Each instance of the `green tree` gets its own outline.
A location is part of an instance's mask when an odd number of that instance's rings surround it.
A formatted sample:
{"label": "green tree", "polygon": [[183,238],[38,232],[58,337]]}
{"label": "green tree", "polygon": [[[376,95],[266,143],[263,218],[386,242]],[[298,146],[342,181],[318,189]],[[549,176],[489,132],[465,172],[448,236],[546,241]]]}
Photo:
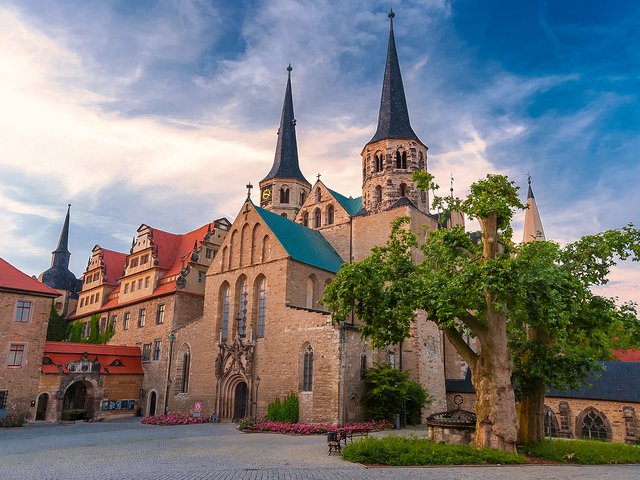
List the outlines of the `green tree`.
{"label": "green tree", "polygon": [[507,280],[510,323],[509,327],[510,345],[515,364],[513,378],[517,388],[519,426],[519,441],[523,443],[539,442],[543,439],[544,403],[545,390],[550,386],[559,389],[578,388],[587,375],[600,369],[599,361],[610,357],[612,349],[637,345],[640,337],[640,327],[635,306],[631,304],[616,305],[615,300],[594,294],[592,287],[606,283],[609,272],[618,259],[640,258],[640,231],[627,227],[584,237],[562,248],[554,242],[534,242],[520,245],[515,252],[510,276]]}
{"label": "green tree", "polygon": [[63,316],[58,314],[55,307],[55,303],[52,301],[49,320],[47,330],[46,339],[49,341],[63,341],[67,340],[69,327],[67,320]]}
{"label": "green tree", "polygon": [[[394,221],[390,238],[386,245],[374,248],[371,256],[361,262],[343,266],[335,279],[325,290],[325,303],[334,310],[336,321],[347,318],[352,309],[364,323],[363,335],[370,337],[374,348],[398,342],[408,336],[414,310],[425,309],[429,318],[438,325],[472,370],[472,380],[477,396],[476,406],[477,422],[474,442],[477,447],[502,449],[515,452],[517,436],[517,418],[511,378],[513,364],[509,350],[507,332],[508,315],[504,278],[509,269],[511,260],[507,247],[511,244],[511,218],[517,208],[524,208],[517,195],[518,188],[504,176],[488,175],[486,179],[472,184],[470,196],[465,200],[435,197],[434,202],[451,210],[459,210],[480,222],[483,242],[476,246],[462,229],[440,229],[430,233],[421,249],[424,260],[418,263],[414,257],[418,246],[415,237],[405,226],[407,218]],[[421,189],[437,189],[428,173],[415,177]],[[465,334],[476,336],[480,348],[477,353],[465,342]]]}
{"label": "green tree", "polygon": [[[461,211],[480,222],[483,240],[477,246],[461,228],[431,231],[421,249],[424,259],[416,263],[417,241],[404,225],[405,219],[398,219],[393,226],[391,237],[385,246],[374,248],[371,256],[361,262],[344,266],[325,292],[325,303],[334,310],[337,321],[346,318],[352,309],[364,323],[363,332],[376,348],[394,343],[409,335],[409,326],[415,310],[423,309],[441,329],[470,367],[477,398],[476,408],[477,418],[475,445],[515,451],[518,424],[512,382],[512,373],[521,399],[520,418],[526,438],[532,440],[542,429],[543,398],[546,386],[570,387],[597,367],[597,362],[614,343],[628,341],[638,324],[633,306],[616,307],[613,301],[593,294],[589,287],[606,282],[606,276],[617,257],[638,259],[639,233],[631,227],[584,238],[562,249],[551,242],[540,242],[517,247],[512,244],[510,222],[515,209],[524,207],[517,198],[517,187],[504,176],[488,175],[486,179],[473,184],[468,199],[435,196],[434,205],[449,211]],[[423,172],[415,176],[421,188],[437,188],[430,175]],[[465,335],[474,336],[479,347],[477,352],[465,342]]]}
{"label": "green tree", "polygon": [[377,367],[371,368],[366,371],[365,378],[368,384],[368,389],[364,398],[369,418],[375,420],[388,420],[393,422],[396,414],[406,414],[408,423],[419,423],[421,409],[427,404],[431,403],[433,399],[421,385],[409,378],[409,372],[395,369],[388,364],[383,364]]}

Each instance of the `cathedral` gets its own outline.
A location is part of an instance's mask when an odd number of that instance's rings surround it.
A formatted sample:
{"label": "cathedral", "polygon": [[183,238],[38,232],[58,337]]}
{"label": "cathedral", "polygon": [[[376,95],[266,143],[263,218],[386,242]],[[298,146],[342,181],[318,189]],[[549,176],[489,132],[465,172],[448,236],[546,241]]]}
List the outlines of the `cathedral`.
{"label": "cathedral", "polygon": [[[267,405],[292,393],[298,395],[301,422],[349,423],[366,419],[363,373],[368,367],[384,363],[410,372],[411,377],[425,387],[435,400],[422,410],[422,418],[455,407],[462,399],[464,408],[472,410],[475,399],[466,365],[438,328],[421,312],[416,312],[410,338],[386,350],[373,350],[361,336],[357,319],[334,324],[331,313],[320,303],[324,289],[344,264],[365,259],[373,247],[386,243],[394,219],[405,216],[418,241],[439,227],[438,217],[429,212],[429,192],[419,189],[412,179],[413,172],[428,170],[428,148],[411,127],[395,41],[392,11],[377,128],[361,152],[362,196],[354,198],[340,194],[319,177],[312,185],[302,173],[297,145],[291,69],[289,65],[273,165],[260,182],[255,201],[252,197],[252,185],[233,222],[221,217],[181,235],[143,224],[136,230],[129,252],[117,252],[96,245],[80,282],[68,270],[69,210],[51,266],[40,279],[63,296],[55,306],[83,325],[82,337],[89,337],[91,321],[98,322],[100,333],[113,332],[107,345],[80,351],[57,342],[46,342],[41,379],[38,391],[38,413],[42,419],[61,420],[64,404],[83,405],[97,419],[136,411],[145,416],[181,410],[203,416],[215,412],[220,422],[267,414]],[[605,413],[585,406],[572,413],[560,391],[551,410],[558,413],[557,430],[573,437],[584,422]],[[530,184],[524,241],[544,240],[542,225]],[[632,417],[635,439],[635,408],[640,407],[634,393],[616,412]],[[622,420],[608,429],[608,434],[623,438],[630,421]],[[449,216],[445,226],[465,225],[461,214]]]}

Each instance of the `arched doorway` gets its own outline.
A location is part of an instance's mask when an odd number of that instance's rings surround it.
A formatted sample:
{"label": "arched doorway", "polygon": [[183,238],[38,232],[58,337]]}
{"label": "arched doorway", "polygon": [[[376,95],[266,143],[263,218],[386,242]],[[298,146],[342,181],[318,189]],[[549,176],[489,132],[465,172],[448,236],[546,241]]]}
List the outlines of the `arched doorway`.
{"label": "arched doorway", "polygon": [[42,393],[38,398],[36,414],[36,420],[46,420],[46,416],[49,399],[49,395],[46,393]]}
{"label": "arched doorway", "polygon": [[149,396],[148,405],[148,416],[152,416],[156,415],[156,411],[157,395],[155,391],[152,391]]}
{"label": "arched doorway", "polygon": [[[67,416],[69,420],[72,420],[93,418],[93,400],[92,396],[93,390],[90,384],[80,381],[70,384],[65,393],[63,403],[63,416]],[[64,414],[68,411],[67,415]]]}
{"label": "arched doorway", "polygon": [[235,389],[234,402],[234,412],[233,416],[234,420],[238,420],[243,418],[246,416],[247,394],[247,382],[241,382],[236,385]]}

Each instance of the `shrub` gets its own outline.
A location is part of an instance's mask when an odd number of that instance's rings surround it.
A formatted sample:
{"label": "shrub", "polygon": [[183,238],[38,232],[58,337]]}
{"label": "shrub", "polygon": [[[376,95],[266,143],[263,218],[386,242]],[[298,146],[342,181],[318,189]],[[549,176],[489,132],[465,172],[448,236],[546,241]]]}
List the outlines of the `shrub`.
{"label": "shrub", "polygon": [[151,425],[159,425],[163,426],[168,425],[179,425],[210,423],[210,418],[206,417],[192,417],[191,415],[184,413],[170,413],[172,414],[144,417],[141,421],[141,423]]}
{"label": "shrub", "polygon": [[385,421],[379,422],[374,421],[354,424],[349,424],[342,427],[325,423],[317,423],[307,424],[276,422],[266,419],[260,419],[255,422],[249,422],[248,426],[243,428],[240,424],[241,429],[251,432],[267,432],[302,435],[323,434],[332,431],[336,431],[340,429],[346,429],[367,428],[371,431],[377,431],[391,428],[391,424]]}
{"label": "shrub", "polygon": [[347,446],[343,451],[343,459],[353,462],[368,464],[375,464],[399,466],[424,465],[455,465],[514,464],[526,463],[526,459],[520,455],[507,453],[503,451],[490,449],[478,450],[469,446],[434,443],[426,439],[408,438],[391,435],[381,439],[370,437]]}
{"label": "shrub", "polygon": [[589,440],[568,440],[554,439],[551,447],[548,442],[543,442],[536,444],[521,446],[522,453],[563,463],[584,464],[601,464],[640,463],[640,447],[638,446]]}
{"label": "shrub", "polygon": [[25,422],[24,417],[20,416],[9,415],[3,419],[0,419],[0,428],[4,428],[21,427],[23,426]]}
{"label": "shrub", "polygon": [[279,422],[293,424],[298,422],[299,418],[299,404],[297,396],[294,394],[289,394],[282,403],[278,398],[272,403],[268,405],[267,414],[267,419],[268,419],[274,422]]}
{"label": "shrub", "polygon": [[409,378],[409,372],[395,369],[388,364],[384,364],[377,367],[368,369],[365,375],[368,385],[368,390],[364,398],[368,411],[369,418],[376,420],[387,420],[393,422],[396,413],[405,413],[408,423],[420,423],[420,413],[423,406],[432,402],[433,399],[421,385]]}

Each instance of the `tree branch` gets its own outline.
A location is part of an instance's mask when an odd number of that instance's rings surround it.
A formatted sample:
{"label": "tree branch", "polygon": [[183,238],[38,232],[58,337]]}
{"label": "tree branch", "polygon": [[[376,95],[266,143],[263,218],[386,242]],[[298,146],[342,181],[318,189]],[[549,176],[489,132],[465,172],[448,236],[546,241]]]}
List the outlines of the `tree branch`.
{"label": "tree branch", "polygon": [[475,365],[478,355],[464,340],[461,333],[454,327],[450,327],[448,328],[444,328],[443,331],[447,338],[452,344],[458,352],[471,368],[473,369]]}
{"label": "tree branch", "polygon": [[486,325],[481,322],[478,318],[469,312],[467,314],[459,316],[458,317],[465,325],[477,335],[486,332]]}

